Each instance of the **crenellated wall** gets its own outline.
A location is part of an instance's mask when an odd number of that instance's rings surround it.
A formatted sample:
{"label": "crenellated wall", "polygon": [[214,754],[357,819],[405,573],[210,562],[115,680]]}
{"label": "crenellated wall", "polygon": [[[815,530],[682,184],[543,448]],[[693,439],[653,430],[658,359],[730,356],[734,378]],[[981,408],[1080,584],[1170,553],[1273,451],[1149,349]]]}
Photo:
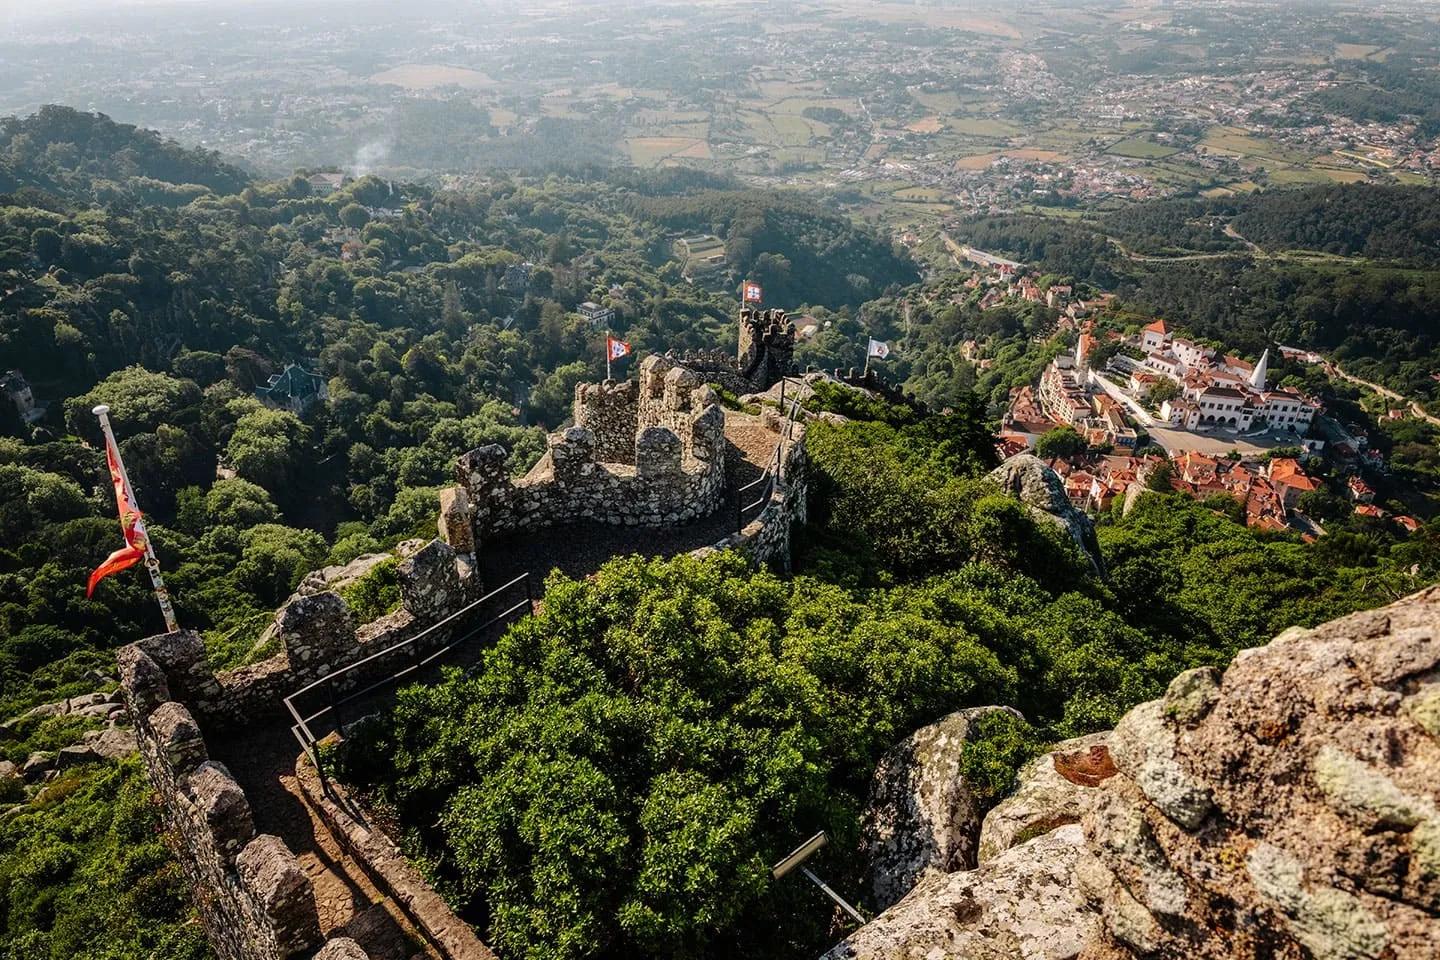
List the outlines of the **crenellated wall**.
{"label": "crenellated wall", "polygon": [[759,514],[736,533],[708,547],[692,551],[692,555],[702,557],[719,550],[732,549],[744,553],[757,567],[779,567],[788,573],[791,561],[791,537],[794,526],[806,522],[808,499],[808,460],[804,441],[805,427],[801,422],[790,424],[774,410],[767,409],[764,419],[767,426],[776,431],[777,440],[789,429],[781,459],[782,466],[768,501]]}
{"label": "crenellated wall", "polygon": [[604,462],[633,464],[635,438],[639,428],[638,414],[640,384],[634,381],[620,381],[608,380],[601,383],[583,383],[577,385],[573,408],[574,426],[590,431],[596,439],[596,458]]}
{"label": "crenellated wall", "polygon": [[278,960],[312,951],[323,942],[312,884],[291,851],[275,836],[256,833],[249,803],[242,789],[224,765],[209,759],[207,746],[192,711],[176,699],[207,688],[203,669],[204,647],[199,635],[187,631],[152,637],[121,649],[118,658],[123,695],[135,725],[139,750],[159,799],[175,852],[194,889],[197,906],[214,951],[224,960]]}
{"label": "crenellated wall", "polygon": [[[446,543],[437,539],[408,554],[396,569],[403,601],[402,608],[358,628],[343,597],[329,589],[296,595],[276,612],[272,630],[282,649],[265,661],[216,673],[205,659],[203,645],[189,656],[173,658],[166,670],[177,675],[176,695],[213,731],[236,729],[260,722],[285,720],[283,698],[315,680],[419,632],[478,597],[478,580],[467,561]],[[360,670],[346,679],[353,685],[370,679]]]}
{"label": "crenellated wall", "polygon": [[709,515],[722,505],[725,475],[725,418],[715,393],[691,371],[664,357],[652,355],[642,363],[639,384],[594,384],[577,387],[574,416],[577,425],[549,436],[549,450],[525,478],[515,480],[508,474],[508,451],[496,444],[464,454],[457,463],[458,490],[446,491],[442,498],[441,534],[448,542],[482,549],[485,538],[510,531],[587,520],[616,525],[653,526],[681,523]]}
{"label": "crenellated wall", "polygon": [[[208,664],[203,640],[192,630],[154,636],[122,648],[118,655],[121,689],[136,728],[139,748],[172,836],[174,850],[189,879],[210,941],[222,960],[272,960],[311,953],[322,941],[312,883],[281,839],[256,833],[247,795],[222,763],[211,760],[201,727],[216,733],[289,722],[282,698],[315,680],[398,642],[453,613],[475,596],[475,577],[448,544],[436,540],[408,553],[397,569],[403,608],[358,628],[344,598],[323,584],[294,597],[276,612],[273,630],[283,649],[272,658],[240,669],[216,672]],[[362,948],[342,937],[316,956],[367,960]],[[373,671],[355,670],[337,688],[343,691],[380,678],[390,667],[378,662]]]}

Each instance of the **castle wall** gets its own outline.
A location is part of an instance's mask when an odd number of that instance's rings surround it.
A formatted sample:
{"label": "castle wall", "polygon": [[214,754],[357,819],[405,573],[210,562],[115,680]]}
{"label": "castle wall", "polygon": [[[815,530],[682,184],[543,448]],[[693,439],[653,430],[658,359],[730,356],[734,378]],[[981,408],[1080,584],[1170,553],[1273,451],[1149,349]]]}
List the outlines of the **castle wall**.
{"label": "castle wall", "polygon": [[[616,525],[653,526],[681,523],[709,515],[719,508],[723,498],[725,474],[724,413],[713,392],[694,373],[665,358],[652,355],[643,364],[638,385],[585,385],[577,390],[575,409],[577,425],[550,436],[548,453],[525,478],[515,480],[508,475],[508,452],[498,444],[474,450],[459,458],[456,476],[470,512],[471,531],[467,534],[461,521],[442,515],[441,528],[448,541],[467,540],[483,549],[484,538],[516,530],[587,520]],[[618,454],[619,438],[625,429],[631,430],[627,455]],[[452,493],[443,502],[454,505],[460,496]]]}
{"label": "castle wall", "polygon": [[[282,651],[266,660],[235,669],[215,672],[206,661],[203,648],[169,658],[174,694],[212,731],[242,728],[258,722],[289,721],[282,699],[319,678],[412,636],[478,597],[479,585],[453,548],[438,538],[404,559],[397,570],[403,602],[402,608],[357,628],[345,600],[329,589],[294,597],[276,612],[273,631]],[[373,681],[389,667],[382,663],[350,673],[335,689],[342,691]]]}
{"label": "castle wall", "polygon": [[[153,636],[118,651],[122,693],[135,726],[140,753],[172,837],[172,847],[189,880],[210,941],[221,960],[279,960],[312,952],[322,941],[312,884],[282,840],[256,833],[246,794],[223,764],[211,760],[201,727],[217,732],[290,721],[282,698],[317,679],[413,635],[474,599],[474,584],[461,576],[465,568],[452,548],[437,539],[404,559],[397,571],[405,607],[357,629],[343,597],[325,590],[295,597],[277,611],[273,629],[283,648],[278,655],[256,664],[217,673],[209,667],[202,639],[191,630]],[[381,679],[394,665],[376,662],[370,669],[352,671],[336,689],[342,691]],[[349,960],[365,960],[365,954],[349,940],[336,940],[329,954]]]}
{"label": "castle wall", "polygon": [[208,749],[195,718],[186,706],[172,699],[172,690],[188,691],[197,675],[194,664],[204,656],[203,642],[194,632],[182,632],[152,637],[121,649],[118,656],[122,693],[135,725],[139,751],[159,800],[175,854],[194,890],[196,904],[214,951],[224,960],[279,960],[311,951],[322,943],[313,887],[291,851],[275,836],[256,833],[247,797],[226,767],[208,758]]}
{"label": "castle wall", "polygon": [[[703,557],[720,550],[733,549],[745,554],[757,567],[778,567],[786,572],[790,569],[792,532],[795,525],[804,523],[807,517],[809,487],[808,474],[808,459],[804,442],[805,424],[796,422],[782,456],[782,468],[771,497],[760,513],[737,532],[710,546],[692,551],[692,556]],[[767,418],[777,431],[784,429],[786,421],[773,410],[766,410],[772,417]]]}
{"label": "castle wall", "polygon": [[447,960],[495,960],[494,954],[480,940],[469,925],[456,916],[440,895],[428,884],[395,844],[382,831],[371,828],[356,812],[362,808],[342,785],[331,782],[327,792],[313,766],[303,757],[297,765],[297,780],[308,801],[340,845],[363,866],[367,875],[380,891],[402,907],[429,943]]}
{"label": "castle wall", "polygon": [[635,437],[638,431],[638,402],[640,386],[637,382],[608,380],[602,383],[583,383],[577,385],[572,413],[575,426],[589,430],[595,437],[597,458],[604,462],[633,464]]}

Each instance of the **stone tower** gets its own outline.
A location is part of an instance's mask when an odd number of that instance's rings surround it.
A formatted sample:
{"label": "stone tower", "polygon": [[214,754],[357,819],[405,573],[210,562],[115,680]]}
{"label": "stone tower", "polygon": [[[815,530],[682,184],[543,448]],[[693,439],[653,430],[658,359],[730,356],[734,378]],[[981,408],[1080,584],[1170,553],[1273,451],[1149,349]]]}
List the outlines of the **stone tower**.
{"label": "stone tower", "polygon": [[794,323],[788,321],[784,310],[778,309],[759,310],[745,308],[741,310],[737,358],[741,375],[752,382],[756,391],[766,390],[791,372],[796,334]]}

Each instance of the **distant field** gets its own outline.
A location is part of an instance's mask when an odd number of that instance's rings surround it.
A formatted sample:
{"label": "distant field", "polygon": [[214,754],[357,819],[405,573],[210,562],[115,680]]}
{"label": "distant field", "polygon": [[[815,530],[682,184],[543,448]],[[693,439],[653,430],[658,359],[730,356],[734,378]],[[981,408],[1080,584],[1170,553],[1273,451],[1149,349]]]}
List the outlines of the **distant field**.
{"label": "distant field", "polygon": [[763,108],[764,112],[799,116],[806,108],[836,109],[850,115],[860,112],[856,100],[845,98],[813,98],[789,96],[778,100],[768,106]]}
{"label": "distant field", "polygon": [[959,170],[979,170],[987,167],[996,160],[1002,157],[1043,162],[1062,162],[1070,158],[1066,155],[1053,151],[1034,149],[1015,149],[963,157],[955,161],[954,167]]}
{"label": "distant field", "polygon": [[1286,163],[1307,163],[1311,158],[1307,155],[1287,148],[1270,140],[1249,135],[1247,131],[1234,127],[1216,126],[1208,130],[1200,145],[1210,150],[1245,157],[1254,157]]}
{"label": "distant field", "polygon": [[939,133],[945,126],[944,122],[937,116],[930,116],[907,125],[905,129],[914,133],[927,134]]}
{"label": "distant field", "polygon": [[1106,152],[1118,156],[1142,159],[1160,159],[1171,156],[1180,151],[1175,147],[1157,143],[1145,137],[1132,137],[1117,142],[1108,147]]}
{"label": "distant field", "polygon": [[914,99],[928,110],[942,114],[951,114],[959,112],[962,108],[963,103],[959,95],[951,91],[934,93],[916,92],[911,94]]}
{"label": "distant field", "polygon": [[468,89],[478,89],[493,85],[493,80],[484,73],[468,69],[438,65],[407,64],[395,67],[370,77],[370,82],[400,86],[409,89],[429,89],[447,86],[456,86]]}
{"label": "distant field", "polygon": [[662,161],[670,157],[697,159],[710,159],[712,156],[708,142],[696,138],[674,137],[642,137],[625,139],[624,143],[631,160],[635,165],[645,167],[658,165]]}
{"label": "distant field", "polygon": [[1382,50],[1380,46],[1351,43],[1337,43],[1335,47],[1335,58],[1340,59],[1349,59],[1354,60],[1365,59]]}
{"label": "distant field", "polygon": [[896,191],[891,195],[894,199],[906,201],[934,203],[942,201],[946,196],[946,192],[937,188],[920,187],[916,186],[904,188]]}
{"label": "distant field", "polygon": [[912,5],[896,3],[855,2],[851,0],[836,7],[840,15],[850,15],[885,23],[920,23],[932,27],[961,30],[1018,40],[1023,39],[1021,32],[1013,25],[999,19],[977,15],[967,10],[945,7]]}
{"label": "distant field", "polygon": [[971,136],[990,138],[1003,138],[1017,135],[1023,132],[1022,128],[998,120],[987,118],[965,117],[950,120],[948,126],[954,132]]}
{"label": "distant field", "polygon": [[1321,184],[1326,183],[1354,183],[1368,180],[1366,173],[1356,170],[1317,167],[1301,169],[1277,169],[1268,171],[1269,181],[1278,185]]}
{"label": "distant field", "polygon": [[788,98],[801,98],[823,96],[824,88],[822,84],[811,82],[798,82],[782,79],[769,79],[758,82],[756,86],[761,99],[772,103]]}
{"label": "distant field", "polygon": [[756,110],[742,110],[736,116],[746,127],[746,139],[752,142],[780,147],[802,147],[810,145],[814,139],[831,135],[829,125],[791,114],[778,113],[772,114]]}

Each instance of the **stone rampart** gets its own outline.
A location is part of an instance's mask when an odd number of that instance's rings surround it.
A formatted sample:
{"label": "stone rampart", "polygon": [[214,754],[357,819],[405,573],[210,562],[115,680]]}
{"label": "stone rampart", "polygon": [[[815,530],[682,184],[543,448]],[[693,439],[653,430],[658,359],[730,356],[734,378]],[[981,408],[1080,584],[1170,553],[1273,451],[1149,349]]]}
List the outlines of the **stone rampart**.
{"label": "stone rampart", "polygon": [[195,665],[203,660],[203,642],[191,631],[152,637],[121,649],[118,656],[123,696],[135,725],[138,746],[171,834],[171,845],[194,890],[197,907],[213,949],[222,960],[275,960],[305,954],[323,944],[312,883],[290,850],[275,836],[256,833],[248,799],[225,765],[209,759],[207,744],[191,711],[172,697],[191,694],[205,679]]}
{"label": "stone rampart", "polygon": [[696,556],[702,557],[719,550],[734,549],[746,555],[755,565],[764,567],[777,566],[788,572],[790,568],[792,530],[796,524],[803,524],[807,518],[808,490],[808,460],[804,443],[805,425],[799,422],[792,423],[776,414],[765,419],[767,424],[777,431],[777,442],[784,436],[785,442],[781,458],[782,465],[769,498],[759,514],[736,533],[712,545],[692,552]]}
{"label": "stone rampart", "polygon": [[[508,473],[508,452],[498,444],[480,448],[461,456],[456,467],[460,493],[446,492],[440,526],[444,539],[483,548],[485,538],[512,531],[586,520],[618,525],[653,526],[681,523],[709,515],[719,508],[724,493],[725,459],[724,413],[713,391],[689,370],[664,357],[651,356],[641,366],[640,383],[584,385],[576,389],[575,416],[577,425],[551,435],[548,452],[526,477],[515,480]],[[622,451],[621,438],[629,428],[629,448]],[[468,508],[468,523],[458,505]]]}
{"label": "stone rampart", "polygon": [[927,409],[925,404],[889,381],[872,369],[864,369],[857,371],[854,367],[846,369],[834,369],[830,375],[837,381],[852,388],[866,390],[876,394],[890,403],[907,405],[923,414]]}
{"label": "stone rampart", "polygon": [[475,934],[472,928],[458,917],[384,832],[368,824],[359,812],[362,808],[343,786],[332,782],[326,787],[314,767],[303,755],[297,763],[297,780],[311,806],[322,819],[336,841],[363,866],[367,875],[383,893],[399,905],[432,947],[448,960],[495,960],[494,955]]}
{"label": "stone rampart", "polygon": [[[327,589],[296,595],[276,612],[272,632],[281,645],[280,652],[265,660],[231,670],[214,671],[206,660],[203,645],[182,644],[169,651],[166,661],[176,698],[187,705],[209,730],[220,731],[286,719],[283,698],[310,683],[418,633],[478,597],[478,580],[465,560],[446,543],[437,538],[401,561],[397,570],[403,607],[374,621],[357,627],[349,607],[338,593]],[[342,690],[376,679],[364,671],[356,671],[335,689]],[[378,663],[374,670],[383,672],[387,665]]]}
{"label": "stone rampart", "polygon": [[620,381],[608,380],[601,383],[583,383],[577,385],[573,409],[574,425],[590,431],[595,438],[597,458],[603,462],[622,463],[633,463],[635,438],[639,428],[638,407],[640,385],[634,381]]}
{"label": "stone rampart", "polygon": [[[454,612],[475,596],[473,574],[449,545],[437,539],[408,555],[397,568],[403,608],[357,628],[345,599],[332,590],[317,589],[297,595],[277,611],[272,629],[282,651],[263,662],[217,673],[208,665],[203,640],[192,630],[154,636],[123,648],[118,655],[122,694],[134,722],[140,751],[172,836],[172,846],[189,879],[211,943],[222,960],[272,960],[311,953],[322,941],[312,883],[280,838],[256,833],[246,794],[223,764],[211,760],[201,727],[218,732],[289,721],[282,699],[309,683],[417,633]],[[376,663],[372,669],[353,671],[335,688],[341,692],[381,678],[394,664]],[[366,955],[349,941],[336,941],[334,955],[363,960]]]}

